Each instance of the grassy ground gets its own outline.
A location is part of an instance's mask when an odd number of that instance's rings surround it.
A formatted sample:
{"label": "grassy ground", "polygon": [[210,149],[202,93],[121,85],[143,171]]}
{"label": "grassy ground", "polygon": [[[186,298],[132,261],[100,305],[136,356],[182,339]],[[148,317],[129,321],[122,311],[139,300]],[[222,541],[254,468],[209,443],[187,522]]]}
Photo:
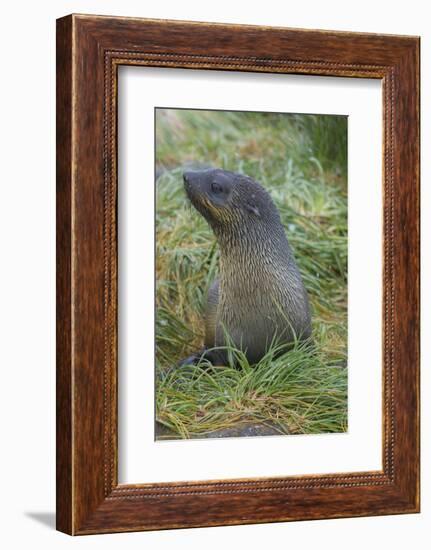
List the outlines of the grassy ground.
{"label": "grassy ground", "polygon": [[[159,110],[156,116],[156,167],[158,175],[156,201],[156,277],[157,281],[156,344],[156,413],[158,423],[184,438],[208,435],[217,430],[253,423],[268,423],[276,432],[289,434],[339,432],[347,429],[347,198],[347,120],[343,117],[197,111]],[[182,185],[182,171],[188,164],[203,164],[248,174],[267,188],[278,207],[312,304],[314,347],[298,345],[274,360],[274,349],[255,366],[250,366],[244,356],[239,356],[239,367],[223,367],[204,369],[200,367],[171,368],[179,360],[202,346],[203,338],[202,313],[207,289],[217,272],[218,252],[213,235],[205,221],[187,202]]]}

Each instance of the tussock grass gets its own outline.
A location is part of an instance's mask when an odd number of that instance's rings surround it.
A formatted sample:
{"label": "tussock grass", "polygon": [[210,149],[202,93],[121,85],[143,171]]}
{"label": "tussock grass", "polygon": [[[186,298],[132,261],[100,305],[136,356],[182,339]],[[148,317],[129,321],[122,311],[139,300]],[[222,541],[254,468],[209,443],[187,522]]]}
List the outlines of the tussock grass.
{"label": "tussock grass", "polygon": [[[156,166],[158,174],[156,196],[156,379],[156,406],[158,422],[184,438],[200,436],[241,423],[269,422],[281,433],[321,433],[345,431],[347,424],[347,210],[347,123],[344,117],[158,109],[156,117]],[[276,357],[274,348],[256,365],[251,366],[240,352],[230,349],[238,359],[237,367],[191,366],[173,369],[178,361],[202,346],[203,336],[203,311],[206,293],[217,272],[218,252],[213,235],[205,221],[188,203],[183,190],[182,175],[185,166],[191,164],[209,165],[247,174],[266,186],[277,205],[311,301],[313,322],[313,346],[298,344]]]}

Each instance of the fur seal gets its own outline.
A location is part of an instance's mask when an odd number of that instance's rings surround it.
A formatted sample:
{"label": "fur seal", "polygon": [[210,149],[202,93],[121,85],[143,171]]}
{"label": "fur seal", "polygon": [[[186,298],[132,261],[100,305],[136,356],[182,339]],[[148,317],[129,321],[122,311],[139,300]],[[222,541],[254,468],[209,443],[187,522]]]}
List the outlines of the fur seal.
{"label": "fur seal", "polygon": [[197,364],[203,356],[214,365],[227,365],[227,353],[223,350],[213,350],[214,347],[226,345],[226,334],[237,348],[242,350],[251,364],[258,362],[265,354],[273,342],[284,344],[292,343],[295,338],[302,340],[311,336],[311,321],[308,297],[276,207],[269,194],[261,185],[248,176],[219,169],[189,170],[183,173],[185,191],[191,203],[210,225],[220,248],[219,278],[214,281],[208,292],[205,316],[205,347],[181,362],[181,364]]}

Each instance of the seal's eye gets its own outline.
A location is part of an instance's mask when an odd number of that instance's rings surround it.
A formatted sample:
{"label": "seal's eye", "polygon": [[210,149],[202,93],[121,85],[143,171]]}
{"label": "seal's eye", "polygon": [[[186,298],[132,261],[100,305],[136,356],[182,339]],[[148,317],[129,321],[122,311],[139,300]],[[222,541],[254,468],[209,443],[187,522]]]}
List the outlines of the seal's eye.
{"label": "seal's eye", "polygon": [[223,191],[223,186],[218,183],[214,181],[214,182],[211,183],[211,191],[215,194],[221,194]]}

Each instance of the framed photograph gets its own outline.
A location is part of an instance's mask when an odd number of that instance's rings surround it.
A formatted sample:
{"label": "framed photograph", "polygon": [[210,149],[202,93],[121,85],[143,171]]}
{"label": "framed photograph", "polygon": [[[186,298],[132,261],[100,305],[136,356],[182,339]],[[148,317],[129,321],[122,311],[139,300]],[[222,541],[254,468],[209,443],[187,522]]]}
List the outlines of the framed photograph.
{"label": "framed photograph", "polygon": [[57,20],[57,528],[69,535],[419,512],[419,37],[77,15]]}

